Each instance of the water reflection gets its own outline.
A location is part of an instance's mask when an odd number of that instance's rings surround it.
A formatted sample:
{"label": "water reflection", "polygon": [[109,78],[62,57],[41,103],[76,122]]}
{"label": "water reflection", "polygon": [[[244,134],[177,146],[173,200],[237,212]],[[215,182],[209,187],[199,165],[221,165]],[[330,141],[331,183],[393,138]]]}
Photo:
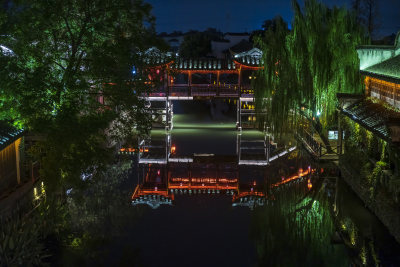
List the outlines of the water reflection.
{"label": "water reflection", "polygon": [[[172,205],[176,194],[223,194],[232,196],[232,206],[246,206],[252,209],[258,206],[262,206],[272,200],[264,189],[266,178],[265,169],[257,166],[265,166],[286,156],[296,148],[295,146],[288,148],[282,147],[278,149],[278,145],[267,139],[267,135],[262,133],[255,134],[248,136],[237,132],[236,139],[236,153],[232,155],[217,155],[209,153],[200,153],[186,154],[178,153],[176,144],[172,144],[171,134],[161,135],[154,135],[150,138],[139,139],[138,162],[138,183],[132,196],[132,205],[146,204],[154,209],[164,205]],[[310,169],[304,170],[300,169],[298,173],[285,178],[269,186],[277,187],[293,180],[302,178],[310,173]],[[240,175],[248,166],[252,167],[252,177],[250,178],[245,175]]]}
{"label": "water reflection", "polygon": [[[170,216],[177,216],[197,229],[206,229],[202,238],[209,239],[212,226],[206,228],[203,221],[194,219],[200,216],[207,216],[204,210],[199,211],[194,206],[200,204],[219,210],[212,216],[212,222],[216,224],[233,213],[240,214],[241,218],[237,218],[229,223],[242,230],[234,233],[240,236],[240,245],[234,242],[234,236],[229,235],[217,244],[224,246],[234,243],[238,246],[237,250],[252,250],[255,254],[247,252],[243,258],[221,260],[223,256],[203,251],[204,258],[232,266],[347,266],[351,265],[370,266],[399,266],[400,260],[398,255],[399,246],[382,225],[363,205],[337,176],[335,167],[319,166],[309,161],[301,152],[291,147],[275,147],[273,152],[263,133],[257,133],[237,135],[234,131],[225,130],[230,139],[231,149],[223,149],[227,154],[204,153],[202,143],[182,142],[172,134],[156,133],[149,139],[141,141],[140,156],[137,161],[138,180],[132,195],[132,204],[137,207],[148,206],[154,210],[154,214],[148,217],[144,216],[141,226],[145,228],[150,218],[163,221]],[[189,252],[194,245],[186,243],[188,247],[184,248],[178,241],[171,240],[173,246],[180,249],[190,257],[194,257],[193,253]],[[168,224],[174,231],[183,226],[175,221],[173,225]],[[167,249],[162,253],[156,245],[153,249],[162,254],[174,253]],[[193,149],[182,149],[182,143],[191,145]],[[157,237],[165,235],[151,227]],[[200,261],[196,266],[204,266],[205,261]],[[157,266],[157,262],[150,260],[149,264]],[[138,246],[143,245],[139,234]],[[251,213],[243,213],[243,207]],[[187,153],[198,149],[198,153]],[[143,251],[144,256],[151,252]],[[272,162],[267,161],[276,156]],[[249,144],[254,145],[250,150]],[[168,266],[180,266],[175,264]]]}
{"label": "water reflection", "polygon": [[132,205],[145,204],[157,209],[160,205],[172,205],[174,199],[176,194],[193,195],[199,194],[216,195],[222,194],[232,196],[232,206],[247,206],[252,209],[255,207],[264,205],[268,198],[263,189],[263,183],[255,180],[251,182],[240,181],[238,163],[228,161],[211,155],[194,155],[189,162],[171,162],[165,165],[157,164],[143,164],[142,169],[141,181],[136,187],[132,197]]}

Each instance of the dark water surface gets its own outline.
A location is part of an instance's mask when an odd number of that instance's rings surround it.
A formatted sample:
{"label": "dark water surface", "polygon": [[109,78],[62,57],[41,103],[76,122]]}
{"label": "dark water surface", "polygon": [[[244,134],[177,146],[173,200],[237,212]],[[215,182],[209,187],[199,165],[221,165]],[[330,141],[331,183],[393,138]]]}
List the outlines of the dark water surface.
{"label": "dark water surface", "polygon": [[[170,146],[176,147],[172,157],[193,159],[191,163],[149,164],[143,163],[135,165],[131,183],[133,193],[137,184],[144,193],[147,189],[153,193],[141,198],[125,212],[140,214],[139,218],[127,224],[104,250],[104,266],[310,266],[400,266],[399,246],[373,214],[366,209],[363,204],[345,184],[331,173],[312,163],[299,151],[286,158],[278,160],[267,167],[237,165],[238,134],[235,128],[235,118],[228,112],[208,111],[208,107],[200,104],[190,104],[180,105],[175,103],[174,127],[170,136]],[[240,140],[264,140],[264,134],[254,130],[244,130],[240,136]],[[165,146],[168,139],[164,130],[153,130],[152,141]],[[171,151],[171,147],[162,147],[155,157],[163,158],[163,151]],[[216,181],[221,185],[218,190],[208,186]],[[178,114],[189,110],[193,113],[184,115]],[[294,176],[303,173],[301,178]],[[306,174],[308,167],[311,173]],[[227,189],[228,185],[235,189]]]}

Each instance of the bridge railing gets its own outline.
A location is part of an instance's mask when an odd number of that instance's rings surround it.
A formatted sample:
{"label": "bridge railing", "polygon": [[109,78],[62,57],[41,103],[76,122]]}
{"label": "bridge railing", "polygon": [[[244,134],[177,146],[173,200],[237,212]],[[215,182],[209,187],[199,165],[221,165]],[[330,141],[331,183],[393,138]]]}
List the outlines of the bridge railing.
{"label": "bridge railing", "polygon": [[240,89],[240,93],[242,97],[253,97],[254,95],[254,89],[250,86],[252,85],[241,85]]}
{"label": "bridge railing", "polygon": [[158,87],[160,88],[155,88],[148,92],[144,93],[144,96],[155,97],[163,97],[167,96],[167,92],[164,87]]}
{"label": "bridge railing", "polygon": [[220,86],[219,91],[219,95],[222,96],[238,96],[240,91],[238,85],[227,85],[223,86]]}
{"label": "bridge railing", "polygon": [[321,157],[327,155],[338,154],[338,147],[334,147],[332,146],[328,147],[323,143],[316,140],[313,135],[304,129],[301,129],[298,133],[297,131],[297,136],[308,146],[317,157]]}
{"label": "bridge railing", "polygon": [[191,95],[190,88],[188,85],[176,85],[172,86],[169,86],[169,95],[172,96],[189,96]]}
{"label": "bridge railing", "polygon": [[199,84],[197,85],[192,85],[191,88],[192,96],[217,96],[218,86],[209,84]]}
{"label": "bridge railing", "polygon": [[304,129],[300,129],[297,133],[298,138],[302,140],[312,151],[316,156],[320,157],[322,154],[322,144],[316,140],[315,139],[308,131]]}
{"label": "bridge railing", "polygon": [[184,84],[181,85],[175,84],[167,87],[162,87],[154,89],[147,93],[145,93],[146,96],[153,97],[179,96],[202,96],[241,97],[254,97],[254,90],[248,85],[240,86],[236,84],[222,84],[218,85],[214,84],[194,84],[190,85]]}

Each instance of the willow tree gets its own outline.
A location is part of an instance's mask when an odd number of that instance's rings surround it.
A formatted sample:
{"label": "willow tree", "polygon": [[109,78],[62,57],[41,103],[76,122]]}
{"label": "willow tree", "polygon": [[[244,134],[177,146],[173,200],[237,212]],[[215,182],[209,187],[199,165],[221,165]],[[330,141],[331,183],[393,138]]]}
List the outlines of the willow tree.
{"label": "willow tree", "polygon": [[298,98],[300,93],[297,89],[297,78],[295,74],[295,68],[291,60],[291,52],[287,44],[290,33],[286,23],[279,17],[274,20],[275,27],[270,27],[265,33],[264,37],[256,39],[256,41],[263,51],[264,68],[259,74],[260,78],[255,80],[256,108],[260,110],[267,109],[266,117],[260,119],[264,119],[267,124],[271,125],[274,130],[283,132],[289,128],[288,119],[292,113],[291,111],[296,108]]}
{"label": "willow tree", "polygon": [[267,108],[267,119],[276,133],[282,133],[288,129],[287,121],[295,124],[298,120],[300,112],[309,119],[316,118],[313,122],[318,132],[322,135],[324,131],[334,120],[335,109],[337,104],[336,93],[341,92],[360,92],[362,88],[361,78],[359,74],[359,64],[356,47],[363,42],[363,31],[361,26],[357,24],[354,15],[345,8],[329,8],[315,0],[306,0],[303,10],[297,2],[293,0],[294,18],[292,25],[292,31],[288,32],[281,26],[274,31],[270,30],[258,42],[263,50],[264,68],[260,73],[261,81],[257,81],[256,87],[258,92],[256,96],[259,108]]}
{"label": "willow tree", "polygon": [[[133,131],[133,126],[147,125],[149,120],[143,101],[139,96],[147,88],[145,84],[147,75],[141,75],[142,63],[140,57],[147,48],[154,45],[154,35],[153,18],[150,14],[151,6],[139,0],[77,0],[65,1],[61,0],[39,1],[16,0],[8,11],[6,19],[2,21],[1,43],[14,52],[10,55],[2,54],[0,58],[2,65],[0,72],[0,94],[6,102],[1,104],[0,117],[46,138],[38,144],[37,155],[42,164],[42,174],[46,179],[48,184],[70,183],[75,181],[79,183],[82,173],[92,171],[110,157],[109,148],[120,138],[124,138]],[[104,102],[99,101],[104,95]],[[132,72],[134,65],[136,71]]]}
{"label": "willow tree", "polygon": [[[254,210],[252,217],[251,237],[254,239],[258,258],[258,266],[344,266],[348,265],[347,254],[344,248],[331,243],[332,234],[335,232],[334,219],[330,211],[330,204],[320,187],[313,192],[314,197],[309,196],[311,192],[306,189],[306,180],[299,183],[286,185],[278,191],[273,190],[272,192],[275,198],[272,205],[267,205]],[[317,181],[322,185],[323,179]]]}

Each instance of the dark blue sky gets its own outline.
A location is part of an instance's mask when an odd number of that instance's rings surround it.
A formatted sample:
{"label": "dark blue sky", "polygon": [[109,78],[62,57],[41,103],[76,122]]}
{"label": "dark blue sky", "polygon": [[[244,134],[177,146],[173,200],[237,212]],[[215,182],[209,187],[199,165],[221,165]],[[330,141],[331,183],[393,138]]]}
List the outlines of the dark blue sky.
{"label": "dark blue sky", "polygon": [[[153,13],[156,17],[156,26],[157,32],[171,32],[175,30],[186,31],[192,29],[199,30],[203,30],[209,27],[213,27],[221,30],[225,32],[229,31],[232,32],[251,31],[260,28],[264,20],[272,18],[279,14],[289,23],[292,19],[293,13],[291,9],[291,0],[280,0],[276,1],[272,0],[147,0],[153,7]],[[400,30],[400,0],[377,0],[379,3],[380,24],[381,34],[386,35]],[[329,5],[348,5],[352,0],[321,0]]]}

